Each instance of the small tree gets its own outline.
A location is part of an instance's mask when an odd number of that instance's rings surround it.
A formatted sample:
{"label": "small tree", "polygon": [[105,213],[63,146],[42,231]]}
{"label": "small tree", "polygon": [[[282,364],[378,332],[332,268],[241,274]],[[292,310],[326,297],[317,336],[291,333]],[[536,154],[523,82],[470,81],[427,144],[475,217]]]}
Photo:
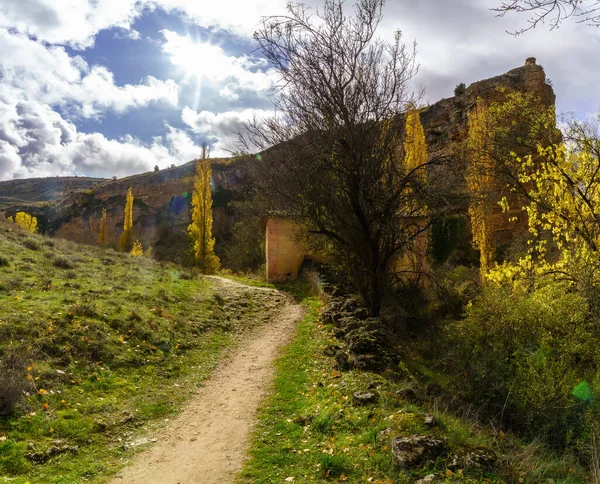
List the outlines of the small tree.
{"label": "small tree", "polygon": [[102,214],[100,222],[99,239],[99,244],[102,246],[106,245],[106,240],[107,236],[106,231],[106,218],[107,216],[106,209],[102,208]]}
{"label": "small tree", "polygon": [[37,230],[37,218],[28,214],[25,212],[17,212],[15,216],[14,223],[21,227],[25,228],[27,230],[32,233],[35,233]]}
{"label": "small tree", "polygon": [[131,250],[133,243],[133,236],[132,232],[133,222],[133,205],[134,199],[131,188],[129,188],[127,193],[125,209],[124,210],[124,229],[121,235],[120,240],[120,248],[121,252],[125,252]]}
{"label": "small tree", "polygon": [[130,253],[133,256],[143,256],[144,254],[143,247],[140,241],[136,240],[133,244]]}
{"label": "small tree", "polygon": [[211,181],[212,172],[206,149],[204,146],[202,159],[196,162],[196,170],[194,180],[194,190],[192,194],[192,212],[191,217],[192,221],[188,228],[188,232],[193,242],[193,247],[195,264],[206,274],[214,274],[219,268],[220,264],[220,260],[214,253],[215,240],[212,236],[212,226],[213,222],[212,211],[212,204]]}
{"label": "small tree", "polygon": [[466,92],[466,87],[465,83],[460,83],[455,87],[454,91],[454,95],[457,96],[461,96],[465,94]]}

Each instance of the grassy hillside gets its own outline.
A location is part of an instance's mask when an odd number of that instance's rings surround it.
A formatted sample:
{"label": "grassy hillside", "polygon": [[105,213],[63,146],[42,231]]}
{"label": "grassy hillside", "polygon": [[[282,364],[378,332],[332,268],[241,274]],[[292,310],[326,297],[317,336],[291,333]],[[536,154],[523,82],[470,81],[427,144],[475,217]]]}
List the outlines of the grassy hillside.
{"label": "grassy hillside", "polygon": [[224,350],[236,341],[235,336],[268,319],[283,299],[275,293],[245,289],[232,290],[214,285],[219,283],[199,278],[172,265],[159,264],[151,260],[28,234],[15,225],[5,221],[0,221],[0,476],[10,477],[15,483],[103,481],[103,476],[114,474],[130,455],[148,443],[148,433],[172,414],[209,374]]}

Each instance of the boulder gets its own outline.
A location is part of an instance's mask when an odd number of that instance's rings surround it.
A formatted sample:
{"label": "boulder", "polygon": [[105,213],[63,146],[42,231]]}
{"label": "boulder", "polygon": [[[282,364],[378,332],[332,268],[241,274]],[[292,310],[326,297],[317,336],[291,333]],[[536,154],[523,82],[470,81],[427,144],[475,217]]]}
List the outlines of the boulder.
{"label": "boulder", "polygon": [[396,391],[396,395],[402,400],[407,401],[413,403],[422,403],[423,399],[415,389],[409,387],[407,388]]}
{"label": "boulder", "polygon": [[461,455],[456,454],[452,454],[448,460],[447,467],[452,470],[459,469],[472,469],[493,470],[497,464],[497,458],[493,451],[485,449],[476,449],[478,450],[473,450]]}
{"label": "boulder", "polygon": [[369,371],[375,373],[382,372],[389,366],[390,362],[389,358],[384,354],[376,354],[374,355],[370,354],[362,355],[352,355],[350,358],[350,362],[353,367],[360,370],[365,371]]}
{"label": "boulder", "polygon": [[344,302],[341,307],[341,311],[343,312],[347,312],[352,313],[356,310],[358,306],[356,300],[350,298],[345,301]]}
{"label": "boulder", "polygon": [[362,320],[366,320],[368,317],[368,312],[366,308],[362,308],[362,307],[355,310],[353,316],[357,319]]}
{"label": "boulder", "polygon": [[340,328],[346,331],[346,333],[358,328],[363,327],[364,323],[352,316],[345,316],[340,319],[339,324]]}
{"label": "boulder", "polygon": [[350,351],[356,354],[379,354],[386,353],[386,348],[384,347],[385,335],[380,331],[376,329],[371,329],[363,325],[355,329],[348,331],[345,337],[346,342]]}
{"label": "boulder", "polygon": [[348,354],[342,350],[338,350],[335,355],[336,365],[337,369],[341,371],[345,371],[350,370],[351,366]]}
{"label": "boulder", "polygon": [[393,428],[389,427],[385,429],[384,429],[377,433],[376,437],[376,441],[380,442],[381,441],[387,438],[393,432]]}
{"label": "boulder", "polygon": [[80,450],[78,446],[71,446],[64,444],[59,440],[55,440],[52,444],[47,450],[43,452],[39,452],[25,453],[24,456],[27,459],[37,464],[42,464],[46,462],[53,457],[61,454],[68,453],[76,453]]}
{"label": "boulder", "polygon": [[441,440],[431,436],[421,435],[395,437],[391,442],[391,448],[393,461],[396,466],[407,468],[417,466],[428,461],[435,461],[437,457],[443,454],[447,451],[447,446],[445,440]]}
{"label": "boulder", "polygon": [[432,414],[424,414],[423,417],[423,421],[425,425],[429,427],[433,427],[435,426],[437,422],[435,416]]}
{"label": "boulder", "polygon": [[415,484],[433,484],[437,482],[441,482],[436,476],[435,474],[430,474],[415,482]]}
{"label": "boulder", "polygon": [[371,404],[376,403],[378,399],[378,395],[376,392],[368,391],[358,391],[353,394],[353,400],[354,404],[359,406]]}

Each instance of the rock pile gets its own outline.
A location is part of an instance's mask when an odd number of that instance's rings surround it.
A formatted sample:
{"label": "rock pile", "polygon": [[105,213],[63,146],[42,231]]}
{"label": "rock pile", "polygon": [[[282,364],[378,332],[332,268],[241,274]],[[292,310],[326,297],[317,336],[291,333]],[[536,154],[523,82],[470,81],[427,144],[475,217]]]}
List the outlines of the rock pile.
{"label": "rock pile", "polygon": [[343,346],[329,345],[322,351],[325,355],[334,357],[339,370],[359,369],[364,371],[381,372],[393,365],[397,358],[389,342],[390,338],[385,331],[384,326],[379,318],[368,317],[368,312],[364,307],[360,307],[354,298],[332,297],[322,316],[324,323],[332,325],[334,336],[342,342]]}

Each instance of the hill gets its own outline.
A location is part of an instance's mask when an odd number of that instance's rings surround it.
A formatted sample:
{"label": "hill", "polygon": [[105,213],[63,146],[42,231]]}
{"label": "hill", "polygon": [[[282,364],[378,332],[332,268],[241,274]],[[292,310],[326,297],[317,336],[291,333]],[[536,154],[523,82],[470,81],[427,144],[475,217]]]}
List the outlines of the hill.
{"label": "hill", "polygon": [[135,440],[139,429],[173,414],[211,372],[225,349],[233,345],[239,336],[270,319],[284,299],[277,292],[224,286],[215,280],[199,277],[176,266],[116,252],[30,234],[10,222],[0,220],[0,476],[16,478],[15,482],[79,482],[115,472],[140,443]]}
{"label": "hill", "polygon": [[41,202],[52,202],[69,196],[69,194],[81,192],[92,188],[97,185],[107,182],[107,179],[101,178],[79,177],[48,177],[44,178],[35,178],[0,181],[0,210],[10,211],[13,206],[25,206]]}

